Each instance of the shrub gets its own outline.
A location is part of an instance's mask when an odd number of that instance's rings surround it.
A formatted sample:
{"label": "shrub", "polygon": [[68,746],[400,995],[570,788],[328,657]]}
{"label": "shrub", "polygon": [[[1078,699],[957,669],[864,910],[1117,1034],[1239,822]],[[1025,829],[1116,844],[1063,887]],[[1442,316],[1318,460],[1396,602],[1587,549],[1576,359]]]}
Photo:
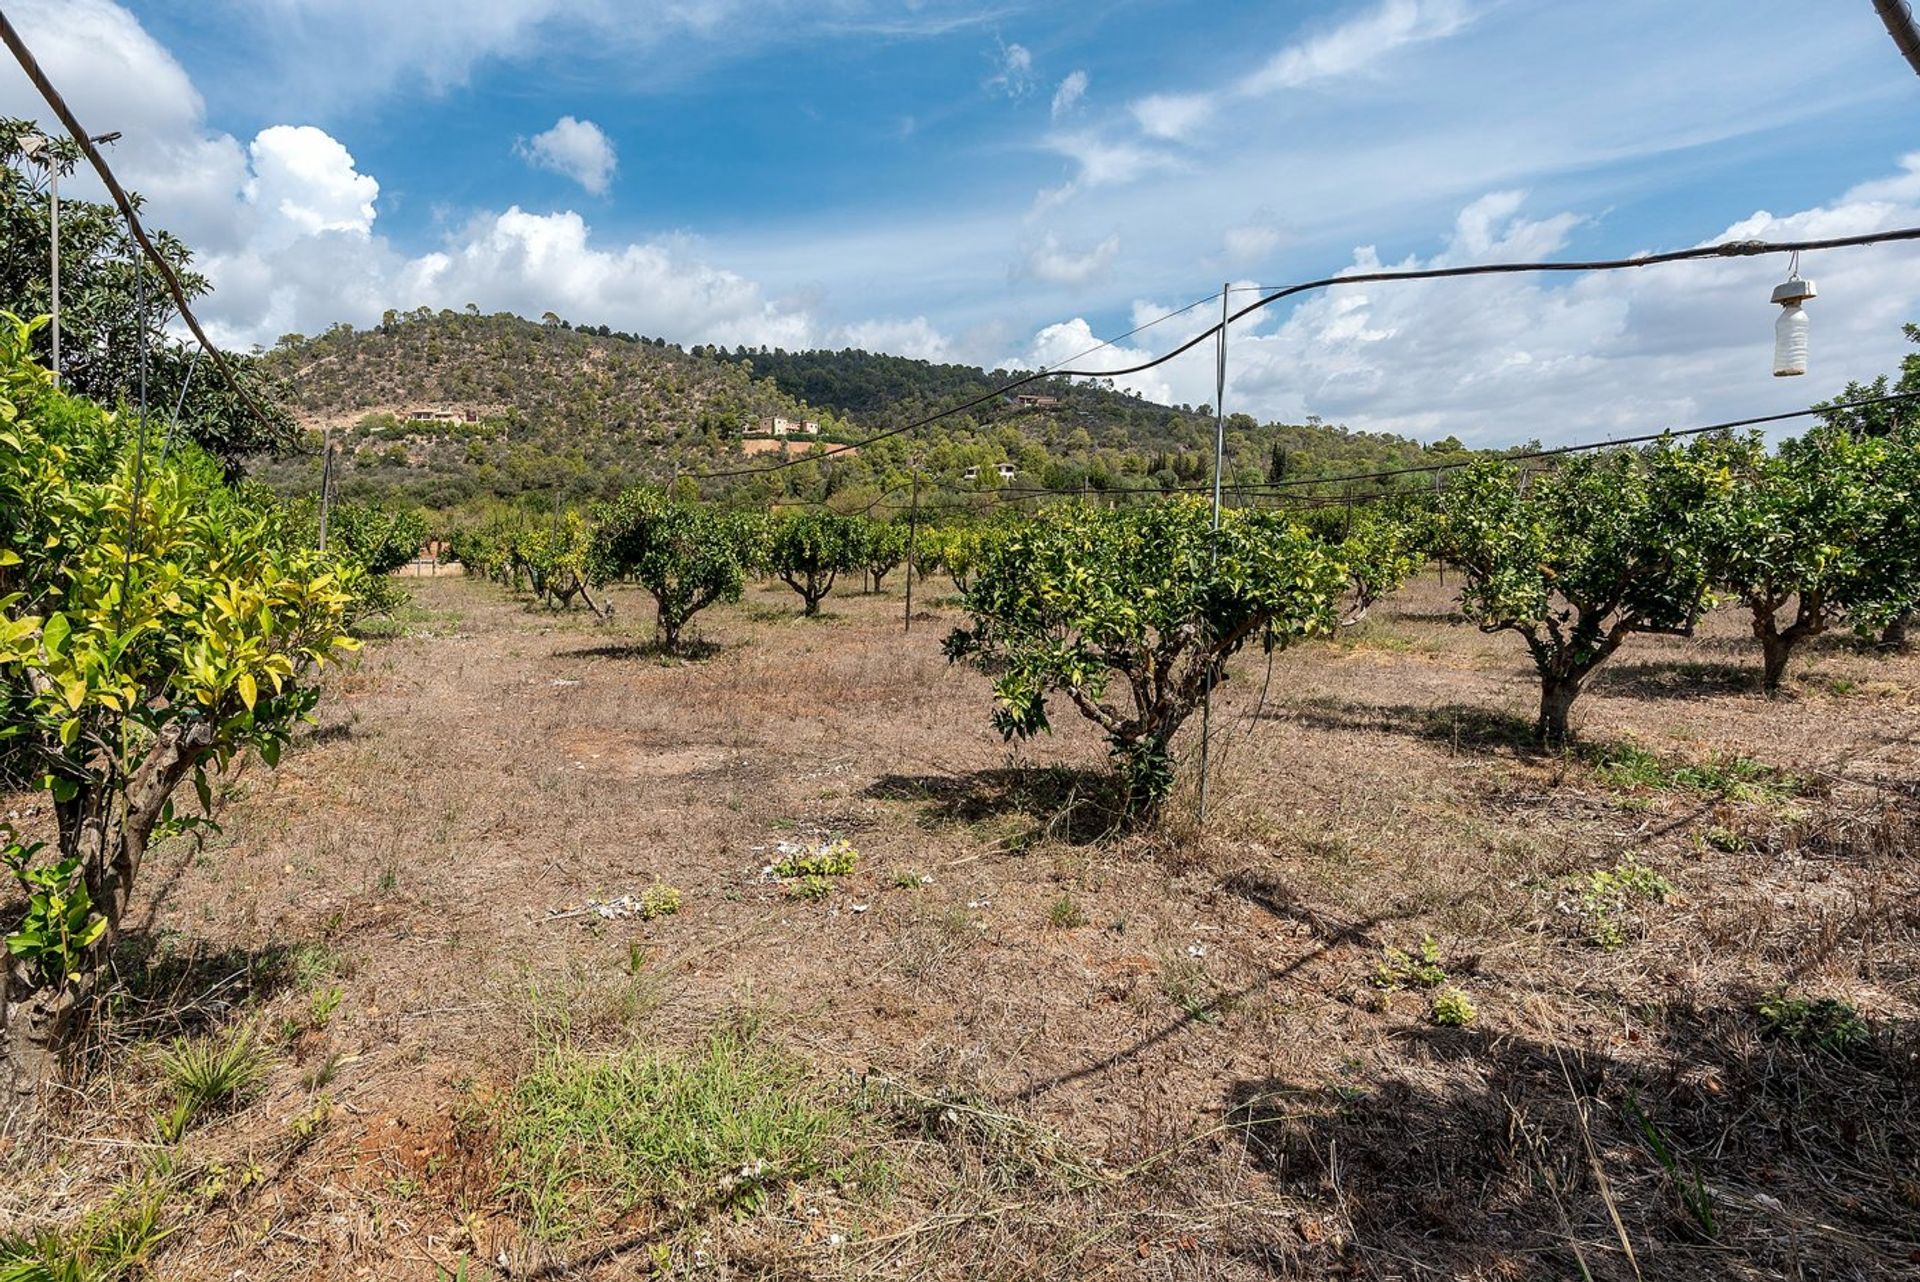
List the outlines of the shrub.
{"label": "shrub", "polygon": [[859,528],[855,520],[827,512],[809,512],[780,518],[773,528],[769,549],[769,567],[803,598],[805,616],[818,615],[821,601],[831,591],[839,573],[859,566]]}
{"label": "shrub", "polygon": [[693,616],[716,602],[738,602],[754,558],[753,532],[746,520],[694,503],[674,501],[655,489],[630,490],[615,501],[595,509],[594,557],[605,575],[632,579],[652,595],[657,605],[657,625],[667,653],[678,653],[682,628]]}
{"label": "shrub", "polygon": [[46,372],[24,359],[31,327],[9,317],[0,328],[0,627],[0,746],[8,773],[38,782],[57,820],[57,838],[43,856],[0,823],[13,873],[44,906],[8,944],[18,960],[6,970],[4,1016],[9,1066],[25,1086],[38,1083],[86,1022],[105,955],[115,942],[151,839],[173,820],[174,791],[191,779],[204,812],[212,808],[211,776],[251,749],[270,767],[318,697],[313,670],[350,641],[341,633],[364,575],[350,563],[287,538],[284,517],[226,486],[217,464],[188,445],[145,459],[138,495],[132,482],[137,444],[122,419],[54,389]]}
{"label": "shrub", "polygon": [[[953,631],[945,645],[950,660],[967,660],[995,676],[993,724],[1008,738],[1025,738],[1049,730],[1048,696],[1058,691],[1105,731],[1123,784],[1128,817],[1147,820],[1156,816],[1173,785],[1172,740],[1211,686],[1225,679],[1227,659],[1256,638],[1270,651],[1329,626],[1344,579],[1343,566],[1327,548],[1277,512],[1229,511],[1216,534],[1205,502],[1177,499],[1120,509],[1056,508],[990,545],[963,600],[974,627]],[[1115,684],[1128,691],[1132,707],[1123,710],[1106,699]]]}
{"label": "shrub", "polygon": [[1486,632],[1511,631],[1523,637],[1542,686],[1535,734],[1546,743],[1561,743],[1568,737],[1570,711],[1588,676],[1636,632],[1688,636],[1708,604],[1717,511],[1735,484],[1718,441],[1704,438],[1684,447],[1667,442],[1644,450],[1618,450],[1570,458],[1525,484],[1512,463],[1487,459],[1463,470],[1449,488],[1434,522],[1435,549],[1462,571],[1461,610]]}

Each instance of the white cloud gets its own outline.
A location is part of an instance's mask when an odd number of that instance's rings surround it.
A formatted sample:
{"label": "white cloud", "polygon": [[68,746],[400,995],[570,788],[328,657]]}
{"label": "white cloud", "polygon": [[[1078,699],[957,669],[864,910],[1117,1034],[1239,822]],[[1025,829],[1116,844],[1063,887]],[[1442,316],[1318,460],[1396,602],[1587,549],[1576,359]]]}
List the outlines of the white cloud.
{"label": "white cloud", "polygon": [[[1782,259],[1725,259],[1574,276],[1505,276],[1339,287],[1308,296],[1289,312],[1261,313],[1236,325],[1229,341],[1228,409],[1291,422],[1313,413],[1332,421],[1429,440],[1452,434],[1477,445],[1586,441],[1798,408],[1838,391],[1846,382],[1893,370],[1909,350],[1899,326],[1920,313],[1920,254],[1898,246],[1828,252],[1802,261],[1822,292],[1813,305],[1813,376],[1790,381],[1771,378],[1772,287],[1786,272]],[[1386,263],[1368,246],[1354,252],[1348,273],[1567,256],[1587,218],[1570,210],[1529,218],[1521,192],[1493,192],[1464,206],[1438,252]],[[1920,222],[1920,153],[1903,159],[1899,174],[1858,184],[1832,203],[1782,215],[1759,211],[1704,241],[1826,238]],[[1213,400],[1212,344],[1120,383],[1155,399],[1196,404]],[[1213,323],[1204,308],[1085,362],[1107,370],[1140,362]],[[1040,329],[1017,363],[1045,365],[1099,340],[1082,319]],[[1135,325],[1167,312],[1161,304],[1134,302]]]}
{"label": "white cloud", "polygon": [[839,327],[827,336],[826,345],[835,349],[854,348],[871,352],[879,352],[936,362],[946,362],[954,359],[953,345],[950,339],[934,327],[925,316],[916,316],[908,320],[869,320]]}
{"label": "white cloud", "polygon": [[1049,232],[1027,255],[1025,270],[1031,277],[1043,282],[1074,287],[1083,286],[1106,275],[1120,251],[1120,237],[1116,232],[1088,250],[1074,251],[1063,247],[1053,233]]}
{"label": "white cloud", "polygon": [[1376,8],[1319,35],[1280,50],[1260,68],[1237,83],[1236,90],[1243,97],[1256,97],[1327,81],[1349,78],[1371,70],[1382,58],[1407,45],[1441,39],[1461,31],[1471,19],[1467,9],[1459,0],[1384,0]]}
{"label": "white cloud", "polygon": [[444,93],[467,85],[491,63],[557,56],[576,68],[599,58],[616,63],[627,87],[687,80],[718,61],[806,36],[901,38],[931,36],[992,23],[1002,12],[955,0],[670,0],[642,5],[612,0],[250,0],[216,0],[212,7],[232,25],[244,56],[228,69],[267,110],[282,114],[323,115],[396,90]]}
{"label": "white cloud", "polygon": [[364,240],[371,232],[380,184],[372,177],[358,173],[352,156],[339,142],[317,127],[277,125],[258,133],[249,148],[252,177],[244,189],[246,200],[257,212],[252,244],[257,249],[283,249],[303,237],[338,231]]}
{"label": "white cloud", "polygon": [[1142,131],[1153,138],[1169,140],[1184,139],[1192,134],[1214,114],[1215,101],[1209,94],[1156,94],[1137,100],[1129,105],[1129,109]]}
{"label": "white cloud", "polygon": [[1022,97],[1033,89],[1035,80],[1031,50],[1018,43],[1002,43],[999,48],[998,68],[985,84],[988,89],[1011,98]]}
{"label": "white cloud", "polygon": [[1050,116],[1056,120],[1073,110],[1083,98],[1089,86],[1089,76],[1085,70],[1075,70],[1062,79],[1055,91],[1050,108]]}
{"label": "white cloud", "polygon": [[516,144],[516,151],[531,164],[569,178],[591,194],[600,195],[606,192],[617,163],[614,145],[601,128],[593,122],[566,115],[559,118],[551,128]]}
{"label": "white cloud", "polygon": [[1140,131],[1151,139],[1189,141],[1229,105],[1331,81],[1348,80],[1373,71],[1381,60],[1405,46],[1449,37],[1468,25],[1470,15],[1461,0],[1383,0],[1376,7],[1329,30],[1281,49],[1258,68],[1222,91],[1154,93],[1131,102],[1127,108]]}
{"label": "white cloud", "polygon": [[1265,260],[1285,239],[1280,229],[1266,222],[1256,222],[1228,227],[1223,234],[1223,256],[1231,266],[1250,266]]}

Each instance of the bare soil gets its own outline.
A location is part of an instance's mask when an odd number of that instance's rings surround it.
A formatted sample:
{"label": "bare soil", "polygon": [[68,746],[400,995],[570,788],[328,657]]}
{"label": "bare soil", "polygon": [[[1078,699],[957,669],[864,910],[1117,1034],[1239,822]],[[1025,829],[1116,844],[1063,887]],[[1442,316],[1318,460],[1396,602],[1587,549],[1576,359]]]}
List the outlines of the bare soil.
{"label": "bare soil", "polygon": [[[1796,661],[1783,699],[1758,695],[1758,655],[1739,615],[1715,615],[1693,641],[1636,639],[1601,673],[1574,713],[1584,743],[1637,746],[1675,763],[1749,758],[1793,776],[1789,789],[1735,794],[1622,780],[1582,753],[1540,755],[1525,746],[1537,690],[1516,637],[1483,635],[1452,616],[1448,588],[1429,575],[1339,638],[1238,660],[1214,707],[1213,782],[1203,829],[1189,790],[1159,833],[1105,834],[1103,745],[1063,701],[1054,736],[1010,748],[988,726],[988,679],[944,662],[945,580],[915,586],[922,613],[902,636],[900,596],[838,589],[817,621],[777,582],[700,617],[709,652],[689,662],[656,654],[646,598],[617,589],[613,624],[542,612],[477,579],[415,579],[408,628],[333,673],[317,725],[273,772],[249,763],[227,783],[217,837],[171,839],[149,865],[147,911],[123,961],[130,995],[103,1029],[99,1084],[66,1100],[57,1128],[0,1141],[0,1222],[64,1224],[155,1159],[152,1118],[166,1099],[152,1051],[171,1035],[247,1020],[284,1031],[285,1049],[259,1098],[196,1129],[170,1158],[219,1181],[153,1256],[156,1278],[435,1278],[467,1255],[518,1276],[869,1277],[1881,1278],[1920,1275],[1920,1047],[1919,662],[1827,637]],[[793,1196],[737,1221],[721,1217],[648,1254],[649,1229],[562,1246],[531,1244],[486,1140],[492,1102],[561,1021],[568,1036],[682,1046],[742,1009],[836,1090],[885,1078],[932,1099],[967,1100],[1049,1152],[1013,1176],[988,1142],[932,1160],[917,1136],[890,1197]],[[822,901],[796,901],[763,873],[777,842],[847,836],[861,861]],[[1794,1042],[1756,1009],[1776,991],[1850,1002],[1869,1032],[1835,1049]],[[1616,914],[1614,947],[1600,945],[1578,881],[1631,855],[1675,888]],[[1383,959],[1425,940],[1478,1015],[1463,1028],[1433,1023],[1430,991],[1374,982]],[[603,921],[580,907],[661,882],[683,892],[676,916]],[[313,991],[341,989],[330,1019],[310,1016]]]}

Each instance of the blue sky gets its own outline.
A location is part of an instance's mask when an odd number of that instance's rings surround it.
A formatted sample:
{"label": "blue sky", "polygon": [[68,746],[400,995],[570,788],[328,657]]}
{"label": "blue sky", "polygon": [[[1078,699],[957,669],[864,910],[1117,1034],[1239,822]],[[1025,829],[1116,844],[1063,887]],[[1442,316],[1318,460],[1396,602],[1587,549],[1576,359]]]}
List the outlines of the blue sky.
{"label": "blue sky", "polygon": [[[1320,0],[1314,3],[959,4],[943,0],[412,0],[203,0],[198,4],[30,0],[7,7],[91,128],[126,130],[114,163],[194,245],[219,289],[204,310],[225,339],[242,344],[421,304],[559,314],[692,342],[868,347],[980,363],[1048,363],[1216,289],[1221,281],[1281,283],[1360,264],[1618,255],[1742,235],[1827,235],[1920,222],[1919,87],[1864,0],[1574,4],[1521,0]],[[1920,249],[1892,248],[1815,261],[1815,379],[1768,379],[1769,289],[1784,263],[1714,264],[1660,275],[1341,290],[1235,331],[1228,408],[1478,441],[1579,438],[1791,407],[1890,366],[1900,355],[1899,321],[1920,318]],[[1149,395],[1210,401],[1211,358],[1204,353],[1134,380]],[[1180,339],[1186,316],[1100,355],[1117,364]],[[24,81],[0,76],[0,110],[38,115]]]}

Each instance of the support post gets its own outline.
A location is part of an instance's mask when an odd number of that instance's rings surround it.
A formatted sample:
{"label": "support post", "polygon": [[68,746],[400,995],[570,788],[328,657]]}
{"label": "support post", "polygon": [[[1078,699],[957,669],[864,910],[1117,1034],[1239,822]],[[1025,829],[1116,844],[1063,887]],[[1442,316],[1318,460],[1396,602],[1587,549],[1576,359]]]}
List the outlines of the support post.
{"label": "support post", "polygon": [[[1227,365],[1227,345],[1231,300],[1231,283],[1227,282],[1221,287],[1222,318],[1217,340],[1215,415],[1216,419],[1216,443],[1212,498],[1212,530],[1214,534],[1209,567],[1210,572],[1217,561],[1217,537],[1221,522],[1222,479],[1224,455],[1224,402]],[[1202,732],[1199,767],[1200,773],[1196,819],[1196,826],[1204,825],[1209,784],[1210,716],[1213,679],[1212,665],[1209,659],[1204,682],[1202,706]]]}
{"label": "support post", "polygon": [[913,586],[917,568],[918,463],[913,464],[910,509],[909,544],[907,551],[907,563],[903,635],[910,635],[912,616],[912,602]]}
{"label": "support post", "polygon": [[331,483],[332,455],[330,429],[323,429],[323,462],[321,479],[318,530],[318,550],[324,553],[327,546]]}

